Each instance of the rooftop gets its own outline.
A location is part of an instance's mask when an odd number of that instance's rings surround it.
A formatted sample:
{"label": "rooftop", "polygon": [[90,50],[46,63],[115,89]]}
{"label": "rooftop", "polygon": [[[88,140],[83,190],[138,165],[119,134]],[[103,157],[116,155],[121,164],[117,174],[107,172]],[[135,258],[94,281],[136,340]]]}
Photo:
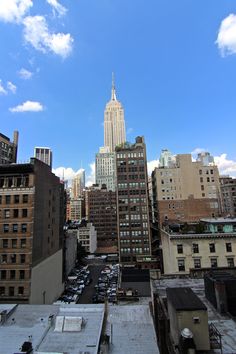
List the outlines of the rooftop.
{"label": "rooftop", "polygon": [[[86,352],[90,354],[97,353],[101,332],[104,313],[104,305],[38,305],[17,305],[5,323],[0,326],[0,352],[6,354],[10,354],[18,352],[24,342],[31,339],[35,353],[58,353],[77,354],[81,352]],[[1,305],[1,311],[5,309],[9,312],[12,308],[11,305]],[[50,323],[49,315],[53,315],[52,323]],[[64,328],[59,326],[59,322],[63,322]],[[83,318],[81,330],[78,328]],[[5,339],[10,337],[10,341]]]}
{"label": "rooftop", "polygon": [[[236,335],[235,337],[236,329],[236,322],[229,316],[220,314],[206,298],[204,288],[204,279],[178,278],[162,278],[161,280],[152,280],[152,288],[154,293],[158,293],[162,298],[166,297],[166,288],[186,287],[190,287],[194,292],[202,301],[206,305],[208,312],[208,319],[209,323],[213,323],[215,326],[223,336],[222,339],[222,352],[225,354],[230,354],[235,353],[236,343]],[[220,353],[218,349],[211,352],[214,353]]]}

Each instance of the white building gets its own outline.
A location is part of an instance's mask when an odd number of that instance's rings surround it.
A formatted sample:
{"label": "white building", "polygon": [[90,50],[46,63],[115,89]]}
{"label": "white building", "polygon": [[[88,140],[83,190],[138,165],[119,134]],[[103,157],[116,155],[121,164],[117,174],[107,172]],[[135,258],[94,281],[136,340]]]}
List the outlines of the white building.
{"label": "white building", "polygon": [[104,184],[106,185],[107,189],[108,190],[115,191],[116,189],[116,161],[115,152],[109,152],[109,147],[102,147],[96,155],[95,173],[96,175],[96,182],[100,187]]}
{"label": "white building", "polygon": [[104,115],[104,146],[110,148],[110,152],[114,152],[116,146],[121,144],[126,141],[125,123],[124,116],[124,110],[121,103],[117,100],[114,80],[114,76],[113,74],[112,85],[111,99],[106,105]]}
{"label": "white building", "polygon": [[34,157],[42,161],[48,165],[52,168],[52,152],[50,148],[46,147],[35,147],[34,150]]}
{"label": "white building", "polygon": [[93,253],[96,251],[97,247],[97,232],[95,228],[92,224],[92,223],[83,222],[79,227],[77,231],[77,236],[78,240],[88,253]]}
{"label": "white building", "polygon": [[161,231],[161,244],[163,256],[164,272],[166,274],[189,273],[190,269],[213,268],[223,267],[228,268],[234,267],[236,263],[236,219],[229,219],[219,218],[217,219],[202,219],[201,224],[204,229],[202,233],[199,228],[196,232],[191,230],[188,232],[177,232],[169,230],[167,231],[163,229]]}

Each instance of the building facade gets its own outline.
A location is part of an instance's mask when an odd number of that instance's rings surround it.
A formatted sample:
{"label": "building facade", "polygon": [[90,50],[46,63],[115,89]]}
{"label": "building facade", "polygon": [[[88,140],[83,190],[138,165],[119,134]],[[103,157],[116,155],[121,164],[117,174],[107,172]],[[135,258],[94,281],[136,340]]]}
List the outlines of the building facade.
{"label": "building facade", "polygon": [[97,246],[97,232],[95,228],[92,223],[84,222],[80,224],[77,231],[77,238],[81,245],[85,248],[86,252],[90,253],[92,254],[96,252]]}
{"label": "building facade", "polygon": [[0,165],[3,164],[17,163],[17,156],[18,142],[18,138],[19,134],[18,131],[14,131],[14,135],[13,142],[11,142],[9,138],[6,136],[0,133]]}
{"label": "building facade", "polygon": [[36,159],[32,158],[28,164],[0,165],[0,261],[1,265],[0,276],[0,302],[19,303],[48,304],[53,302],[61,293],[63,289],[62,258],[63,227],[64,219],[63,194],[64,196],[63,186],[47,165]]}
{"label": "building facade", "polygon": [[176,155],[176,161],[174,166],[170,167],[163,167],[155,168],[152,174],[154,208],[156,211],[159,222],[162,223],[167,221],[180,222],[186,222],[197,221],[203,217],[215,217],[219,216],[220,208],[220,193],[219,174],[217,166],[212,164],[208,165],[203,164],[206,159],[192,161],[191,154]]}
{"label": "building facade", "polygon": [[106,186],[102,186],[100,189],[98,185],[94,185],[91,187],[86,189],[85,194],[85,200],[86,218],[89,222],[93,224],[97,232],[97,245],[98,249],[102,248],[106,254],[106,248],[114,247],[117,252],[117,214],[116,197],[116,193],[111,191],[107,190]]}
{"label": "building facade", "polygon": [[76,199],[83,196],[83,191],[85,187],[85,170],[83,169],[81,169],[76,175],[73,179],[72,182],[71,194],[72,198]]}
{"label": "building facade", "polygon": [[96,154],[95,170],[96,180],[96,184],[97,184],[101,187],[105,184],[107,188],[107,190],[115,191],[116,189],[116,182],[117,184],[116,175],[116,165],[115,152],[109,152],[109,148],[107,147],[103,147],[102,149],[101,147],[99,153]]}
{"label": "building facade", "polygon": [[34,150],[34,157],[38,159],[48,165],[52,168],[52,152],[50,148],[46,147],[35,147]]}
{"label": "building facade", "polygon": [[124,110],[122,104],[117,100],[114,79],[113,75],[112,84],[112,88],[111,97],[110,101],[106,105],[104,115],[104,146],[109,148],[109,152],[114,152],[116,146],[121,144],[126,141],[125,123],[124,116]]}
{"label": "building facade", "polygon": [[117,217],[118,233],[119,255],[120,263],[135,264],[140,259],[147,260],[151,255],[151,239],[150,232],[149,209],[148,180],[147,169],[146,148],[143,137],[137,137],[134,144],[123,144],[123,146],[116,148],[117,160]]}
{"label": "building facade", "polygon": [[189,273],[191,269],[227,267],[234,267],[236,264],[236,219],[228,219],[220,218],[216,219],[201,219],[202,231],[195,232],[191,230],[187,233],[161,229],[161,246],[163,254],[164,273],[167,274]]}
{"label": "building facade", "polygon": [[236,178],[234,178],[227,176],[223,176],[221,177],[220,178],[220,186],[221,192],[222,208],[223,214],[229,217],[236,217]]}
{"label": "building facade", "polygon": [[[72,198],[68,200],[67,207],[68,208],[67,211],[67,220],[76,221],[81,221],[85,216],[85,202],[84,197],[81,197],[77,198]],[[69,203],[69,207],[68,205]]]}

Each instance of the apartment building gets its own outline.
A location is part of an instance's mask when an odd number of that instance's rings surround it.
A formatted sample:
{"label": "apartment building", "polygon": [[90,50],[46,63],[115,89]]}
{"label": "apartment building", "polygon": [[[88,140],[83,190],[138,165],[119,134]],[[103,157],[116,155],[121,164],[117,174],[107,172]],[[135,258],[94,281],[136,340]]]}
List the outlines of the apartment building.
{"label": "apartment building", "polygon": [[0,166],[0,262],[1,266],[0,273],[0,302],[17,303],[46,304],[52,303],[60,294],[63,288],[62,271],[62,251],[64,212],[63,198],[64,194],[64,187],[60,182],[59,178],[52,173],[49,166],[35,158],[31,158],[30,163],[5,165]]}
{"label": "apartment building", "polygon": [[150,259],[151,255],[151,237],[150,232],[149,209],[148,179],[147,170],[146,146],[143,137],[137,137],[134,144],[125,143],[121,146],[116,148],[117,160],[116,158],[117,174],[117,217],[118,233],[119,255],[120,263],[134,264],[141,259],[144,261]]}
{"label": "apartment building", "polygon": [[220,193],[219,174],[217,166],[213,164],[212,160],[209,155],[204,154],[204,156],[199,155],[197,161],[192,161],[191,154],[176,155],[174,167],[173,162],[169,165],[157,168],[152,172],[152,177],[154,208],[156,212],[156,216],[160,223],[169,221],[176,222],[192,222],[197,221],[201,218],[206,217],[215,217],[219,216],[219,206]]}
{"label": "apartment building", "polygon": [[229,217],[236,217],[236,178],[234,178],[227,176],[221,176],[220,179],[221,198],[222,204],[222,210],[224,214],[225,215]]}
{"label": "apartment building", "polygon": [[111,191],[107,189],[104,184],[101,189],[98,185],[94,185],[85,190],[85,202],[86,218],[89,222],[93,224],[97,232],[97,247],[103,249],[105,254],[107,248],[107,253],[111,253],[110,251],[110,247],[114,247],[114,251],[117,251],[117,213],[116,196],[116,192]]}
{"label": "apartment building", "polygon": [[172,228],[166,227],[161,230],[161,246],[163,254],[164,273],[168,274],[189,273],[191,269],[212,268],[224,267],[225,268],[230,268],[236,266],[236,219],[216,218],[212,219],[201,219],[200,224],[193,225],[192,223],[187,231],[185,224],[184,229],[176,230]]}
{"label": "apartment building", "polygon": [[18,131],[14,131],[14,133],[13,142],[10,141],[10,138],[0,133],[0,165],[3,164],[16,163],[17,161],[18,138],[19,134]]}

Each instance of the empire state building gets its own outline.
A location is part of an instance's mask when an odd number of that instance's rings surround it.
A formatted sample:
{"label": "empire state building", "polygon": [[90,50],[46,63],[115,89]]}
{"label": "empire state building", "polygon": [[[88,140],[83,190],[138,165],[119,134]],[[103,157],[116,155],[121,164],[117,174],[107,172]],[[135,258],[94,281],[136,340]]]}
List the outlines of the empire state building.
{"label": "empire state building", "polygon": [[125,124],[124,117],[124,110],[122,104],[117,100],[114,79],[114,75],[112,75],[112,86],[111,97],[110,101],[106,105],[104,115],[104,147],[108,147],[110,152],[114,152],[116,146],[121,144],[125,142],[126,140]]}

